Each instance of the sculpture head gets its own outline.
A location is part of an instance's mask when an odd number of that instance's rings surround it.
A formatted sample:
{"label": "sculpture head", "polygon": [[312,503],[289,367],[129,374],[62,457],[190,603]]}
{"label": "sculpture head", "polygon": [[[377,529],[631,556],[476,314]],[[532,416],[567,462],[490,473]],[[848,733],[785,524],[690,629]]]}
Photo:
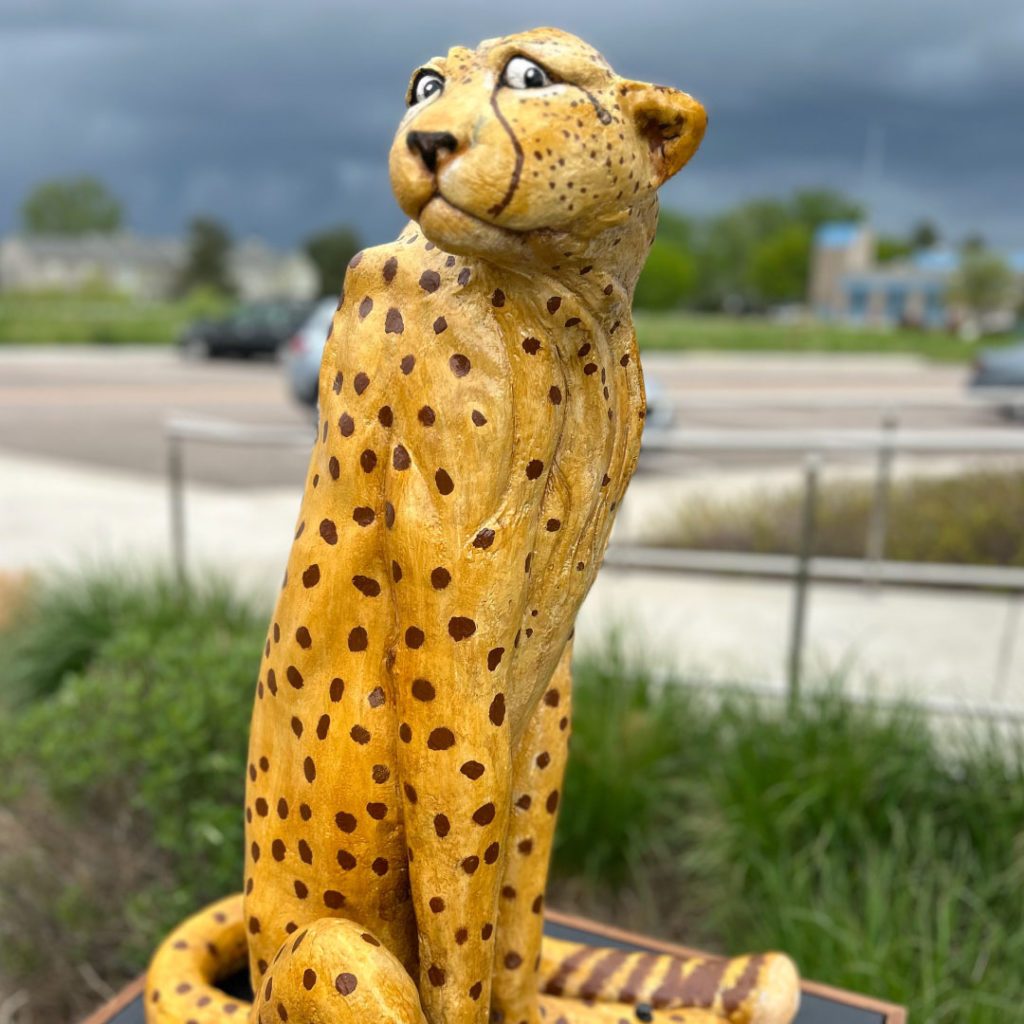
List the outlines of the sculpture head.
{"label": "sculpture head", "polygon": [[475,51],[458,46],[413,72],[407,94],[408,109],[399,126],[390,154],[391,183],[400,205],[431,241],[450,251],[514,261],[532,235],[546,233],[585,239],[628,219],[631,209],[651,200],[658,187],[680,169],[699,147],[707,119],[702,104],[679,90],[619,78],[599,53],[572,34],[546,28],[482,42]]}

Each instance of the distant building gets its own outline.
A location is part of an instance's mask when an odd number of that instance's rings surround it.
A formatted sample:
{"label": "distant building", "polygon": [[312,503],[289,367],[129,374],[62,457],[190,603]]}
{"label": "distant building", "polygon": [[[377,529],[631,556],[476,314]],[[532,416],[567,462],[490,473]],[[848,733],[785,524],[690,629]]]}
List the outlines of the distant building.
{"label": "distant building", "polygon": [[[74,237],[46,236],[8,236],[0,241],[0,292],[72,291],[99,284],[136,299],[161,299],[171,296],[186,260],[187,245],[179,239],[152,239],[123,233]],[[315,296],[318,285],[317,269],[302,251],[277,251],[258,239],[245,239],[234,246],[230,256],[230,273],[242,300],[253,301],[276,298],[304,300]]]}
{"label": "distant building", "polygon": [[[945,248],[921,250],[902,260],[877,263],[874,236],[869,226],[857,223],[828,223],[819,228],[814,239],[808,297],[811,310],[822,319],[875,326],[910,325],[933,329],[956,327],[964,315],[949,296],[950,286],[959,269],[960,257],[957,251]],[[1013,269],[1024,278],[1024,252],[1007,255],[1007,259]]]}

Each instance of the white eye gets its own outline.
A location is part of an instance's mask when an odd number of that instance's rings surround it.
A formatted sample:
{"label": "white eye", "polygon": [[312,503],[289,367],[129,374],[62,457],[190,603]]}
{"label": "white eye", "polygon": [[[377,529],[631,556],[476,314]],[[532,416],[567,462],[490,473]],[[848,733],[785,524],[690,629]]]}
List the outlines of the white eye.
{"label": "white eye", "polygon": [[424,70],[417,76],[412,89],[412,96],[410,105],[415,105],[443,91],[445,79],[439,73],[429,70]]}
{"label": "white eye", "polygon": [[523,89],[542,88],[553,83],[546,71],[533,61],[521,56],[517,56],[510,59],[502,75],[502,84],[515,89]]}

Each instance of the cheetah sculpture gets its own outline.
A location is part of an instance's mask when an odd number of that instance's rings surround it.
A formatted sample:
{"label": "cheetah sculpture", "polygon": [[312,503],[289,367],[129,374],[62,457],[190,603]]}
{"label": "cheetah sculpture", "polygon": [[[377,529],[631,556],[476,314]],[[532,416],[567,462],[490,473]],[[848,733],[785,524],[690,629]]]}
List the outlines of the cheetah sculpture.
{"label": "cheetah sculpture", "polygon": [[[542,939],[544,893],[570,725],[570,654],[575,616],[600,564],[614,515],[638,459],[645,396],[630,311],[633,288],[655,233],[658,187],[684,165],[701,142],[706,119],[701,105],[681,91],[619,79],[599,54],[571,34],[543,29],[451,51],[416,71],[389,159],[392,187],[411,222],[395,242],[362,252],[352,259],[322,362],[319,426],[292,551],[266,643],[252,718],[246,809],[245,890],[185,922],[160,948],[149,971],[146,1006],[149,1024],[210,1024],[239,1017],[254,1022],[444,1024],[596,1024],[640,1020],[786,1024],[795,1013],[799,986],[793,964],[779,953],[722,960],[632,954]],[[213,982],[248,962],[255,998],[251,1005],[224,994]]]}

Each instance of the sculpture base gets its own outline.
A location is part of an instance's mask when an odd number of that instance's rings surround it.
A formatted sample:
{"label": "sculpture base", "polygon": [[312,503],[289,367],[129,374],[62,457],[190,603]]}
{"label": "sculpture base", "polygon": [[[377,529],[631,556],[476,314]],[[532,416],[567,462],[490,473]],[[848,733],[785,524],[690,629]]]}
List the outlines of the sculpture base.
{"label": "sculpture base", "polygon": [[[801,1007],[794,1024],[906,1024],[906,1010],[900,1006],[805,980],[802,985]],[[696,951],[649,937],[624,931],[552,910],[546,913],[545,932],[553,937],[589,944],[680,955],[693,955]],[[139,978],[106,1005],[88,1018],[83,1024],[144,1024],[143,1001],[144,978]],[[251,996],[248,979],[243,973],[225,981],[222,988],[230,994],[248,1000]]]}

